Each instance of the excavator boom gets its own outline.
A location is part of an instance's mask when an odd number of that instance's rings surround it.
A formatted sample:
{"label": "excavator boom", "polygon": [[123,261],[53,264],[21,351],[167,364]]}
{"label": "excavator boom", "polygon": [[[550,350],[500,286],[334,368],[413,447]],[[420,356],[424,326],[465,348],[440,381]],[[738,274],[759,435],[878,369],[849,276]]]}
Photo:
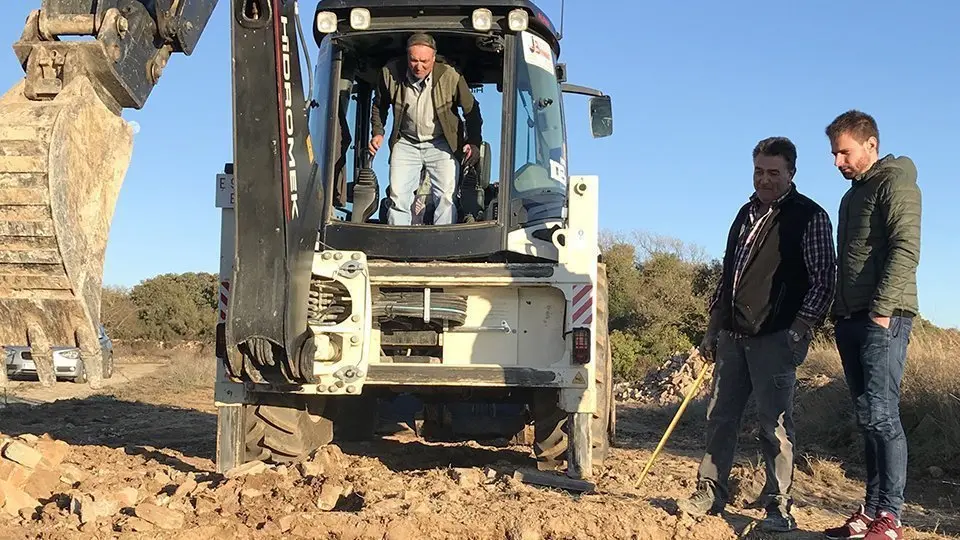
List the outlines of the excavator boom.
{"label": "excavator boom", "polygon": [[0,345],[30,345],[41,383],[48,386],[56,381],[50,346],[74,346],[80,348],[83,370],[92,387],[98,387],[111,368],[104,365],[98,339],[103,266],[107,240],[117,198],[132,154],[133,130],[120,116],[124,108],[142,109],[173,53],[191,54],[217,2],[213,0],[42,0],[40,9],[29,13],[21,38],[12,46],[26,76],[0,99]]}

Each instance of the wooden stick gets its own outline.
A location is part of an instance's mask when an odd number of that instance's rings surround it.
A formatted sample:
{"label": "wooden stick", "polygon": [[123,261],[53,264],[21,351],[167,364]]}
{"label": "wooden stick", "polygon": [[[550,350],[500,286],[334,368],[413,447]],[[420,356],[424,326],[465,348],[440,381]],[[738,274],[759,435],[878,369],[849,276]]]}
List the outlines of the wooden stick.
{"label": "wooden stick", "polygon": [[697,392],[705,379],[706,372],[714,364],[710,362],[705,362],[696,380],[681,404],[672,421],[662,437],[657,447],[649,459],[638,480],[635,487],[639,487],[656,458],[664,446],[667,440],[676,426],[679,420],[692,398]]}

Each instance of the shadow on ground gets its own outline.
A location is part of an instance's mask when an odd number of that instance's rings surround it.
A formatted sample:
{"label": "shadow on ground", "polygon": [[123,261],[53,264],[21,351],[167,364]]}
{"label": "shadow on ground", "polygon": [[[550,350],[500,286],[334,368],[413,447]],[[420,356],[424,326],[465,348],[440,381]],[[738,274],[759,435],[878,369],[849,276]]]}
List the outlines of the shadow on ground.
{"label": "shadow on ground", "polygon": [[335,441],[346,454],[376,457],[391,471],[400,472],[442,468],[456,468],[489,467],[499,471],[513,470],[520,467],[532,467],[536,465],[529,448],[517,447],[486,447],[467,442],[457,443],[432,443],[418,439],[389,437],[366,442],[345,442]]}
{"label": "shadow on ground", "polygon": [[[46,433],[71,445],[98,445],[117,448],[126,448],[128,454],[144,454],[162,461],[180,461],[156,451],[156,449],[169,449],[188,457],[213,460],[216,446],[216,415],[189,409],[122,400],[110,395],[96,395],[81,399],[70,399],[33,405],[23,404],[10,404],[0,412],[0,432],[15,436],[27,433],[39,436]],[[193,470],[192,466],[181,462],[175,467]]]}

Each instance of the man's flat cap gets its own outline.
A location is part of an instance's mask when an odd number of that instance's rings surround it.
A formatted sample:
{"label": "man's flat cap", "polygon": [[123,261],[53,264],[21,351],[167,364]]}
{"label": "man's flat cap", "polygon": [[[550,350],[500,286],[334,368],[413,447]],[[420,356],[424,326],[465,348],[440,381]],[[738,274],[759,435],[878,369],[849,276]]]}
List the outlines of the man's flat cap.
{"label": "man's flat cap", "polygon": [[435,41],[433,37],[425,33],[415,33],[408,39],[407,44],[407,48],[408,48],[414,45],[423,45],[431,48],[436,51],[437,49]]}

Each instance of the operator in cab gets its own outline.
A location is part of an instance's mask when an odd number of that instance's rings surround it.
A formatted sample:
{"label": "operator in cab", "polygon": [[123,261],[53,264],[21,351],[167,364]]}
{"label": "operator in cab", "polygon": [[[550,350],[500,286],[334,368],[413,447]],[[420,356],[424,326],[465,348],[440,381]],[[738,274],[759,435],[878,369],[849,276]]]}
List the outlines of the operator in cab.
{"label": "operator in cab", "polygon": [[[393,125],[388,144],[390,155],[388,224],[393,225],[411,225],[414,200],[424,172],[429,185],[434,208],[433,225],[458,223],[454,197],[461,166],[471,165],[479,160],[482,121],[479,106],[461,73],[451,65],[437,60],[437,47],[433,36],[418,32],[408,39],[406,57],[390,61],[383,68],[371,109],[372,138],[369,145],[370,154],[374,157],[383,144],[389,106],[393,107]],[[458,106],[463,112],[463,120],[458,113]]]}

